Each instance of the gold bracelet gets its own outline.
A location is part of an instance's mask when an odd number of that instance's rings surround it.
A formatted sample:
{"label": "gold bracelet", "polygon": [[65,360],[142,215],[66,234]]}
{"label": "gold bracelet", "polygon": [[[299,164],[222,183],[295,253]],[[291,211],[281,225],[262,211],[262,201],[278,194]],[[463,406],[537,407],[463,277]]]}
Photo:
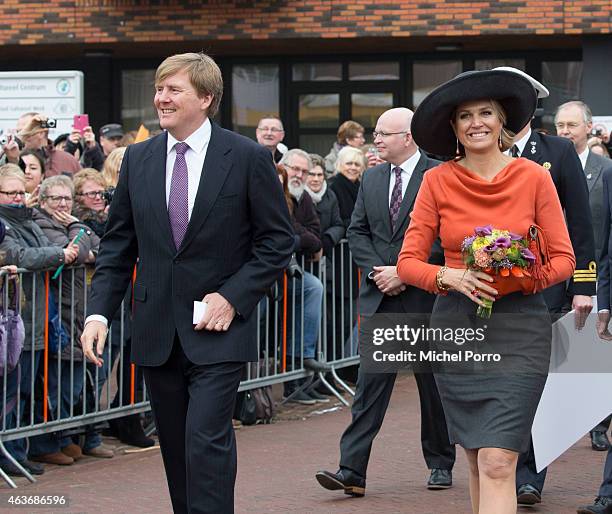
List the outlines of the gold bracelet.
{"label": "gold bracelet", "polygon": [[439,291],[448,291],[450,286],[446,286],[442,283],[442,279],[447,269],[448,269],[447,266],[442,266],[438,271],[436,275],[436,285]]}

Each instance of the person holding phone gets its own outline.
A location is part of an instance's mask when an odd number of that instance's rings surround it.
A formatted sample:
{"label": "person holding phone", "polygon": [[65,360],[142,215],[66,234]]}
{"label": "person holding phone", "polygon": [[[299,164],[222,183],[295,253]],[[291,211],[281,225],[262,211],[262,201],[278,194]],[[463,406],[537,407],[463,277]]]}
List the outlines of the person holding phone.
{"label": "person holding phone", "polygon": [[26,180],[26,207],[36,207],[39,202],[39,193],[40,185],[45,176],[45,162],[44,157],[40,151],[34,150],[23,150],[20,156],[20,166],[24,172]]}
{"label": "person holding phone", "polygon": [[49,130],[47,125],[50,120],[48,117],[36,112],[31,112],[23,114],[18,120],[17,125],[18,136],[24,145],[24,149],[28,149],[41,151],[45,158],[46,177],[62,174],[74,175],[81,167],[77,159],[72,155],[65,151],[59,150],[55,148],[52,141],[48,139]]}

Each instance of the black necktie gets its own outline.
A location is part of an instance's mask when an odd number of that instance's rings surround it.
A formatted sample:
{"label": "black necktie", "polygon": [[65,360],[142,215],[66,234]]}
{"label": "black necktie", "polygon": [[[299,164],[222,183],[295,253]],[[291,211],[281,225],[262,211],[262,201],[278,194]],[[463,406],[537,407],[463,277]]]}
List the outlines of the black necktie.
{"label": "black necktie", "polygon": [[517,158],[515,157],[520,157],[520,153],[517,145],[515,143],[511,148],[511,156]]}

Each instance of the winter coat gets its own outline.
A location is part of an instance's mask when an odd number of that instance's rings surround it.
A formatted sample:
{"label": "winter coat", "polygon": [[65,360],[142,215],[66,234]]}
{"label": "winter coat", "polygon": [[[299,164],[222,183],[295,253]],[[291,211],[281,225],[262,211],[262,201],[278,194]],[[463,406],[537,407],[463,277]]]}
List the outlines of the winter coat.
{"label": "winter coat", "polygon": [[[44,348],[45,308],[46,303],[45,292],[45,273],[41,270],[54,269],[64,263],[64,253],[61,247],[53,245],[44,234],[41,228],[33,221],[31,208],[0,205],[0,221],[5,225],[6,235],[0,246],[0,252],[5,252],[5,259],[4,264],[12,264],[32,271],[23,274],[21,278],[25,299],[25,303],[21,313],[24,322],[26,335],[24,346],[24,350],[40,350]],[[34,315],[34,324],[32,319]]]}
{"label": "winter coat", "polygon": [[[74,344],[74,360],[82,360],[82,351],[78,342],[83,328],[85,316],[85,268],[81,266],[85,263],[90,251],[97,255],[100,239],[88,226],[76,221],[67,227],[57,221],[45,211],[34,209],[33,214],[34,220],[52,244],[64,248],[79,232],[83,227],[84,233],[78,241],[79,253],[77,260],[74,264],[80,266],[73,271],[65,269],[62,275],[61,300],[61,319],[69,335],[71,327]],[[57,279],[51,285],[56,302],[60,295]],[[62,355],[62,359],[70,359],[71,353],[70,346],[65,346]]]}

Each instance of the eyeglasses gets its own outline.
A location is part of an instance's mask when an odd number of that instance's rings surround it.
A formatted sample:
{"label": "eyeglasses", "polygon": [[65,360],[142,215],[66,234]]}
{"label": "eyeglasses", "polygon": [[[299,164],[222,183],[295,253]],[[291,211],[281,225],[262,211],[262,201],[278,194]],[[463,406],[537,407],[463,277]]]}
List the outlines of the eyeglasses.
{"label": "eyeglasses", "polygon": [[392,135],[406,134],[411,133],[407,130],[404,131],[395,132],[391,132],[375,131],[372,134],[374,139],[375,139],[380,136],[381,138],[385,138]]}
{"label": "eyeglasses", "polygon": [[51,203],[59,203],[63,200],[67,203],[72,203],[74,199],[70,196],[52,195],[54,196],[44,196],[43,198],[47,200]]}
{"label": "eyeglasses", "polygon": [[0,191],[0,193],[1,193],[7,196],[15,198],[20,197],[24,197],[26,196],[26,192],[24,191]]}
{"label": "eyeglasses", "polygon": [[287,165],[284,166],[289,169],[290,169],[295,173],[305,174],[309,173],[309,170],[295,166]]}
{"label": "eyeglasses", "polygon": [[104,193],[103,189],[98,191],[92,191],[88,192],[78,193],[77,196],[85,196],[93,200],[94,199],[98,198],[103,198],[104,194]]}
{"label": "eyeglasses", "polygon": [[285,130],[274,127],[257,127],[257,130],[259,130],[263,132],[270,132],[274,133],[285,132],[283,131]]}

